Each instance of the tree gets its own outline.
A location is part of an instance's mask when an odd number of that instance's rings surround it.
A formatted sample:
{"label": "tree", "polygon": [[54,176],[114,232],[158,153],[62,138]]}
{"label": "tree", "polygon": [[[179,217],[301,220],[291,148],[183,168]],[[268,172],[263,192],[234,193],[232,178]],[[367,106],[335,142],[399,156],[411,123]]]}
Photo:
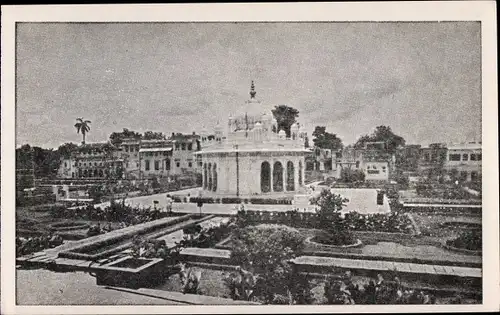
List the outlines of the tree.
{"label": "tree", "polygon": [[341,171],[340,181],[347,183],[360,182],[364,182],[365,178],[365,174],[362,170],[356,169],[343,168]]}
{"label": "tree", "polygon": [[291,127],[296,121],[299,115],[299,111],[294,108],[290,107],[286,105],[277,105],[272,111],[274,118],[276,119],[278,128],[277,127],[276,133],[283,129],[285,132],[287,137],[291,137]]}
{"label": "tree", "polygon": [[77,151],[78,146],[76,144],[72,143],[66,143],[61,145],[60,145],[58,149],[57,150],[61,158],[66,158],[66,159],[70,158],[72,152],[73,153],[76,149]]}
{"label": "tree", "polygon": [[90,125],[91,121],[89,120],[83,120],[83,118],[76,118],[77,122],[75,125],[76,130],[77,128],[77,133],[81,133],[83,138],[82,143],[83,144],[85,144],[85,139],[86,135],[90,130]]}
{"label": "tree", "polygon": [[304,287],[305,283],[302,281],[297,281],[297,275],[290,260],[298,256],[304,247],[304,236],[297,230],[287,226],[267,224],[262,224],[257,226],[250,226],[240,229],[234,229],[232,236],[233,243],[231,257],[233,263],[250,272],[258,277],[254,288],[255,296],[260,300],[268,304],[290,304],[299,302],[304,300],[304,291],[309,291]]}
{"label": "tree", "polygon": [[122,132],[114,132],[109,136],[110,141],[114,146],[118,146],[122,144],[123,139],[130,138],[134,139],[139,140],[142,138],[142,134],[139,133],[128,129],[124,128]]}
{"label": "tree", "polygon": [[325,149],[329,149],[333,152],[337,151],[343,148],[342,140],[338,138],[336,134],[328,133],[325,126],[316,126],[314,132],[313,130],[312,136],[314,137],[313,142],[315,147],[317,147]]}
{"label": "tree", "polygon": [[364,148],[367,142],[383,142],[386,146],[387,152],[392,153],[396,153],[397,149],[405,145],[405,141],[404,138],[393,133],[390,127],[381,125],[376,127],[375,131],[370,135],[364,135],[359,138],[355,144],[355,148]]}
{"label": "tree", "polygon": [[142,138],[145,140],[165,140],[166,138],[166,136],[161,132],[146,131],[143,136]]}
{"label": "tree", "polygon": [[340,212],[349,200],[349,199],[343,197],[339,194],[332,193],[330,189],[323,189],[320,194],[320,195],[311,199],[311,204],[317,205],[320,208],[316,211],[319,217],[319,221],[323,226],[323,228],[327,227],[329,223],[333,221],[334,219]]}

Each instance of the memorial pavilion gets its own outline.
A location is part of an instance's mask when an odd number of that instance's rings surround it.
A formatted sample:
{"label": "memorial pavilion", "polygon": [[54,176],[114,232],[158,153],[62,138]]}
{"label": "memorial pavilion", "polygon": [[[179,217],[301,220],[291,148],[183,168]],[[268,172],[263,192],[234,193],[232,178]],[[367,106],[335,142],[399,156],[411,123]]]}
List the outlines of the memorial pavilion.
{"label": "memorial pavilion", "polygon": [[305,156],[309,151],[305,147],[305,134],[297,123],[291,126],[291,135],[287,137],[284,130],[277,132],[278,128],[277,123],[272,114],[256,97],[254,82],[252,80],[250,95],[250,99],[246,101],[239,115],[230,115],[228,119],[227,130],[223,132],[223,127],[218,123],[215,129],[215,136],[213,140],[202,143],[203,150],[194,153],[202,158],[203,187],[204,195],[239,196],[255,196],[296,194],[305,192],[304,184]]}

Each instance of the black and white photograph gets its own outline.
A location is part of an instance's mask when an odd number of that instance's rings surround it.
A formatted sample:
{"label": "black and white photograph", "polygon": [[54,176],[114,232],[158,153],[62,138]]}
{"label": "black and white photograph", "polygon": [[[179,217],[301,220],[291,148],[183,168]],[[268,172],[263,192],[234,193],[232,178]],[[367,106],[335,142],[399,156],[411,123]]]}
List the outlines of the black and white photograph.
{"label": "black and white photograph", "polygon": [[[492,1],[463,1],[443,3],[390,3],[321,4],[236,4],[146,5],[66,6],[29,7],[2,6],[2,314],[106,312],[104,305],[114,313],[171,312],[177,313],[230,312],[348,312],[352,310],[384,311],[437,310],[498,310],[498,164],[495,5]],[[396,8],[386,19],[381,18],[390,4]]]}

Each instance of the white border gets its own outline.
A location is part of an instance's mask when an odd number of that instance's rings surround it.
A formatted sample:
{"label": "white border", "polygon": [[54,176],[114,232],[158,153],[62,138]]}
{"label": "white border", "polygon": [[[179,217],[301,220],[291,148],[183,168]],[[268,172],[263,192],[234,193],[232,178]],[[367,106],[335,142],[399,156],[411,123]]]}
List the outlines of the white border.
{"label": "white border", "polygon": [[[341,313],[360,312],[402,312],[406,311],[433,312],[466,312],[499,310],[499,250],[498,149],[497,126],[498,122],[496,44],[496,3],[492,1],[456,1],[436,2],[426,2],[314,3],[206,4],[98,5],[32,6],[2,6],[2,62],[1,67],[2,99],[2,166],[1,170],[2,186],[2,224],[1,313],[6,314],[82,314],[97,313],[101,314],[176,313],[198,314],[203,313],[300,313],[337,312]],[[15,306],[15,266],[14,262],[15,216],[15,160],[14,55],[15,21],[43,22],[54,21],[96,22],[207,21],[462,21],[473,20],[482,22],[482,68],[483,140],[483,230],[484,234],[483,267],[483,305],[442,305],[402,307],[388,305],[354,306],[228,306],[96,306]]]}

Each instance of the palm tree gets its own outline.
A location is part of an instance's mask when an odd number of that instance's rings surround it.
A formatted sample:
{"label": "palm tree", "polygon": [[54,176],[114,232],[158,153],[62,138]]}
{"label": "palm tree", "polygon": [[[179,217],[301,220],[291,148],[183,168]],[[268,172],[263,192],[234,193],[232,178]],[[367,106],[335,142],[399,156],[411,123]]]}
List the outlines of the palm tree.
{"label": "palm tree", "polygon": [[77,122],[75,125],[76,130],[77,128],[77,133],[81,133],[83,137],[82,145],[83,144],[85,144],[85,138],[86,134],[90,131],[90,126],[89,126],[91,122],[90,120],[83,120],[83,118],[76,118]]}

